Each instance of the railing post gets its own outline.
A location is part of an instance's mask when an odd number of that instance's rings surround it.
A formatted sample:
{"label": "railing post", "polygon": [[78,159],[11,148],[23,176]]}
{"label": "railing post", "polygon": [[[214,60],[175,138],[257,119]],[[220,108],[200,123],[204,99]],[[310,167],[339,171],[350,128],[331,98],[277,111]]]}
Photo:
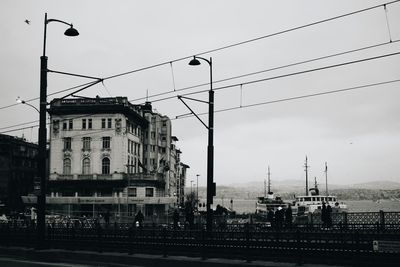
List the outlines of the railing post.
{"label": "railing post", "polygon": [[383,232],[385,229],[385,215],[383,210],[381,210],[379,211],[380,217],[380,226],[381,226],[380,228]]}
{"label": "railing post", "polygon": [[202,258],[203,260],[207,259],[206,250],[206,232],[204,228],[204,226],[201,230],[201,244]]}
{"label": "railing post", "polygon": [[249,223],[246,223],[245,227],[246,241],[246,252],[247,256],[246,258],[246,262],[250,263],[251,261],[250,252],[251,254],[250,245],[250,232],[249,227],[250,229]]}
{"label": "railing post", "polygon": [[354,234],[355,238],[356,245],[356,249],[357,255],[360,251],[360,237],[359,232],[357,229]]}
{"label": "railing post", "polygon": [[163,240],[163,256],[164,258],[167,257],[167,230],[165,226],[162,230]]}
{"label": "railing post", "polygon": [[128,236],[129,234],[128,241],[129,253],[127,254],[131,254],[130,255],[134,253],[134,245],[135,233],[135,229],[133,224],[132,227],[130,227],[128,231],[129,231]]}
{"label": "railing post", "polygon": [[302,259],[301,241],[300,230],[298,229],[296,229],[296,235],[297,251],[297,265],[302,265],[303,260]]}
{"label": "railing post", "polygon": [[97,222],[96,225],[96,229],[98,241],[98,252],[102,253],[103,251],[103,233],[102,229],[103,230],[99,222]]}

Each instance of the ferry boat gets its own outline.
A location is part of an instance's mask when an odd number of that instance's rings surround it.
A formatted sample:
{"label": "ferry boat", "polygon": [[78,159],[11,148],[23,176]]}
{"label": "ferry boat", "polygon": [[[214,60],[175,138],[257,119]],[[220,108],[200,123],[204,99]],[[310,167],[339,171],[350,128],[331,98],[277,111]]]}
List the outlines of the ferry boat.
{"label": "ferry boat", "polygon": [[314,188],[308,189],[308,173],[307,156],[306,158],[305,166],[306,178],[306,195],[296,196],[292,206],[292,211],[294,216],[299,216],[306,215],[309,213],[313,213],[320,212],[322,208],[322,204],[330,205],[332,209],[332,213],[337,213],[347,211],[347,206],[344,202],[339,202],[336,196],[331,195],[328,193],[327,172],[327,163],[325,163],[326,190],[325,194],[320,195],[319,191],[315,177],[315,183]]}
{"label": "ferry boat", "polygon": [[274,212],[279,208],[281,208],[286,209],[289,205],[289,203],[284,202],[281,198],[280,196],[275,196],[273,192],[270,189],[270,169],[268,165],[268,191],[267,193],[266,186],[266,181],[264,181],[264,196],[260,197],[257,198],[256,207],[256,213],[262,215],[267,215],[268,210],[272,210]]}

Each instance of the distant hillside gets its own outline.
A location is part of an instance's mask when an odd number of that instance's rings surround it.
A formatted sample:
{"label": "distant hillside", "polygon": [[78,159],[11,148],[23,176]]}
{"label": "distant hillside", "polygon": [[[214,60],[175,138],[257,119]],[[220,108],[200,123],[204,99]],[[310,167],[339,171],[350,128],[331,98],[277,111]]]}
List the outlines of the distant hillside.
{"label": "distant hillside", "polygon": [[400,189],[400,183],[391,181],[372,181],[374,182],[362,183],[350,185],[346,188],[351,188],[370,189],[379,189],[383,190]]}
{"label": "distant hillside", "polygon": [[[400,199],[400,183],[388,181],[375,181],[377,182],[372,182],[349,185],[329,185],[329,193],[336,196],[341,200],[365,200],[388,199]],[[264,194],[264,182],[251,182],[249,183],[236,184],[229,186],[217,186],[217,194],[216,198],[233,199],[254,199]],[[304,183],[300,180],[285,180],[287,181],[277,182],[272,185],[271,189],[275,194],[279,195],[284,199],[293,199],[295,195],[305,194],[305,188]],[[204,199],[206,195],[206,187],[199,187],[199,197]],[[325,184],[320,184],[319,187],[321,193],[325,193]]]}

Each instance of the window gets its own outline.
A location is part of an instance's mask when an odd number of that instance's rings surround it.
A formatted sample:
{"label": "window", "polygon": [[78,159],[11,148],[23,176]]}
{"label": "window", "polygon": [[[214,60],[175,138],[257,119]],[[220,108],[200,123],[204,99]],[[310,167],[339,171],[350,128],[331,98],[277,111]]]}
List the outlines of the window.
{"label": "window", "polygon": [[107,128],[112,128],[112,119],[110,118],[108,118],[107,123]]}
{"label": "window", "polygon": [[131,197],[137,197],[137,188],[133,187],[135,188],[128,188],[128,196]]}
{"label": "window", "polygon": [[156,146],[155,145],[151,145],[151,151],[154,152],[156,151]]}
{"label": "window", "polygon": [[67,130],[67,123],[65,122],[63,122],[63,130]]}
{"label": "window", "polygon": [[155,132],[153,131],[151,131],[151,139],[155,139]]}
{"label": "window", "polygon": [[71,150],[71,145],[72,141],[71,137],[67,137],[65,138],[64,139],[64,150]]}
{"label": "window", "polygon": [[88,158],[84,158],[82,164],[82,173],[85,174],[90,174],[90,159]]}
{"label": "window", "polygon": [[108,137],[103,137],[102,140],[102,144],[103,142],[102,147],[104,149],[110,149],[110,139],[112,138]]}
{"label": "window", "polygon": [[92,129],[92,119],[88,119],[88,129]]}
{"label": "window", "polygon": [[154,195],[154,188],[146,188],[145,191],[145,196],[148,197],[153,197]]}
{"label": "window", "polygon": [[86,119],[82,119],[82,129],[86,129],[87,125],[86,122],[88,121]]}
{"label": "window", "polygon": [[73,128],[73,119],[70,119],[69,122],[69,130],[72,130]]}
{"label": "window", "polygon": [[63,165],[63,174],[70,175],[71,173],[71,160],[67,158],[65,160],[64,158]]}
{"label": "window", "polygon": [[106,128],[106,119],[103,118],[101,122],[102,127],[101,125],[102,130],[103,129]]}
{"label": "window", "polygon": [[90,146],[91,138],[89,137],[83,137],[82,142],[83,140],[83,148],[81,148],[85,151],[90,150]]}
{"label": "window", "polygon": [[103,158],[102,161],[102,174],[110,174],[110,159],[108,158]]}
{"label": "window", "polygon": [[131,142],[128,138],[128,153],[130,153],[131,152],[130,147],[130,142]]}
{"label": "window", "polygon": [[164,120],[162,123],[162,126],[166,126],[167,125],[167,121]]}

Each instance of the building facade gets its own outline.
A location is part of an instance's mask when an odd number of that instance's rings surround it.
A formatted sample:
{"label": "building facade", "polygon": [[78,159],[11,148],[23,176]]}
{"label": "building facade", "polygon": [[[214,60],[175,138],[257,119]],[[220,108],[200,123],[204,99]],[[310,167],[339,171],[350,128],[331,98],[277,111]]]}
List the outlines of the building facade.
{"label": "building facade", "polygon": [[140,210],[147,216],[163,215],[170,210],[178,207],[182,198],[185,177],[188,166],[181,163],[180,158],[180,151],[176,147],[177,138],[172,135],[171,122],[169,118],[153,111],[149,102],[143,105],[132,105],[126,97],[104,98],[90,98],[56,99],[51,102],[49,112],[51,117],[50,138],[49,194],[47,198],[48,210],[56,214],[67,214],[71,216],[95,216],[109,212],[116,218],[123,220]]}
{"label": "building facade", "polygon": [[38,146],[32,143],[26,142],[25,139],[6,135],[0,134],[0,203],[1,213],[6,213],[19,212],[23,211],[24,207],[21,197],[27,195],[33,191],[35,178],[38,174],[37,167]]}

